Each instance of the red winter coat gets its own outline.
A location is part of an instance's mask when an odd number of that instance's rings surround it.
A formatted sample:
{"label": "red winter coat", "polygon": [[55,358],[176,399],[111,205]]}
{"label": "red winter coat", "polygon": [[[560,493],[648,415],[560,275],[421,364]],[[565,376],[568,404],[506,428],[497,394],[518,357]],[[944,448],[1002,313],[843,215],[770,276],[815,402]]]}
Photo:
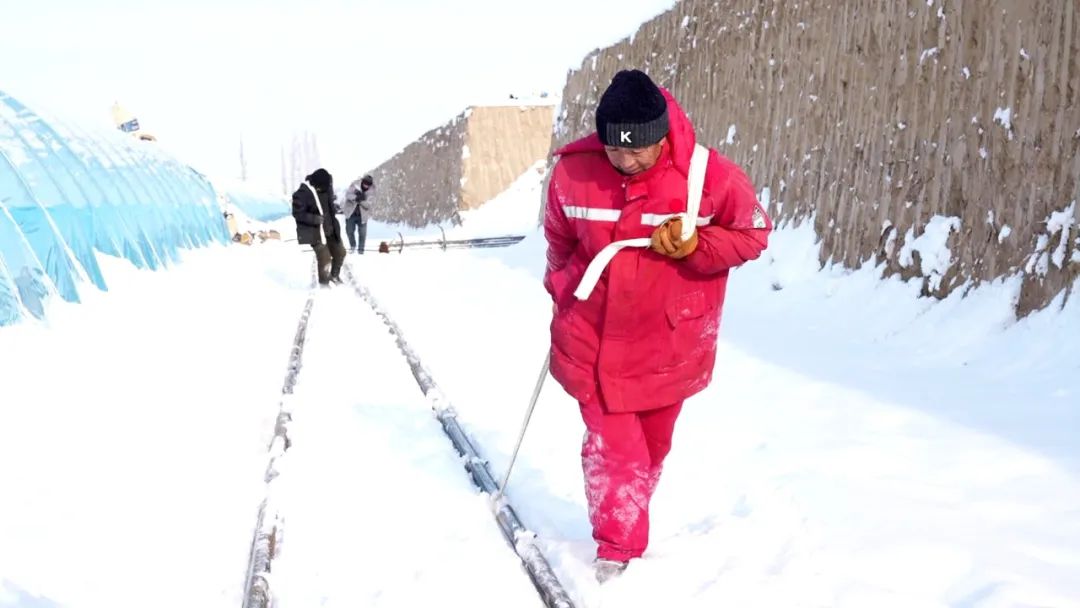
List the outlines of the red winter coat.
{"label": "red winter coat", "polygon": [[643,248],[625,248],[614,256],[588,300],[578,301],[573,294],[588,264],[601,249],[613,241],[649,236],[669,215],[686,211],[688,171],[696,137],[691,122],[668,91],[661,89],[668,101],[670,130],[664,150],[655,166],[629,178],[616,171],[606,158],[603,145],[595,133],[561,148],[549,182],[544,224],[548,247],[544,284],[559,308],[551,323],[552,350],[551,373],[573,397],[584,403],[599,396],[609,412],[635,412],[671,405],[701,391],[710,383],[715,361],[719,323],[729,269],[759,257],[766,246],[772,223],[757,201],[750,180],[740,168],[714,150],[710,150],[698,224],[697,250],[683,260],[675,260]]}

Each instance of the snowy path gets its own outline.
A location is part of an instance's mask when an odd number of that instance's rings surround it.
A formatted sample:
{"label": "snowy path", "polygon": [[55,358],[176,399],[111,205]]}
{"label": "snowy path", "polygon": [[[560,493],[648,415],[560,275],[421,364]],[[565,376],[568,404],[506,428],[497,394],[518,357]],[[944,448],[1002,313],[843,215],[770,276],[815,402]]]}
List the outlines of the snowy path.
{"label": "snowy path", "polygon": [[356,606],[464,605],[466,595],[470,606],[542,606],[534,589],[496,527],[484,497],[475,490],[382,321],[348,287],[318,293],[309,326],[303,365],[294,394],[295,407],[289,433],[293,444],[283,459],[274,491],[284,523],[283,538],[273,568],[273,588],[281,608]]}

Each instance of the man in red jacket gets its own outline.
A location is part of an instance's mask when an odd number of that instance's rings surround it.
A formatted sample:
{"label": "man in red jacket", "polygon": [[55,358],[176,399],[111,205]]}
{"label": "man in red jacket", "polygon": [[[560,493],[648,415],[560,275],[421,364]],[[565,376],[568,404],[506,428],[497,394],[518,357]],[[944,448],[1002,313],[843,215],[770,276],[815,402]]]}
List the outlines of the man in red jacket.
{"label": "man in red jacket", "polygon": [[[601,582],[623,570],[630,559],[641,557],[648,543],[648,506],[671,445],[674,425],[684,400],[707,387],[712,378],[721,312],[729,269],[760,257],[773,224],[758,203],[750,180],[738,166],[713,150],[700,150],[708,156],[694,234],[684,236],[681,216],[688,211],[690,165],[696,143],[693,126],[672,95],[639,70],[617,73],[596,107],[596,132],[559,149],[549,182],[544,224],[548,245],[544,284],[556,304],[551,327],[551,374],[578,401],[586,429],[581,455],[593,536],[597,543],[596,575]],[[590,262],[606,245],[631,238],[649,247],[628,247],[615,254],[589,295],[579,300],[574,294]]]}

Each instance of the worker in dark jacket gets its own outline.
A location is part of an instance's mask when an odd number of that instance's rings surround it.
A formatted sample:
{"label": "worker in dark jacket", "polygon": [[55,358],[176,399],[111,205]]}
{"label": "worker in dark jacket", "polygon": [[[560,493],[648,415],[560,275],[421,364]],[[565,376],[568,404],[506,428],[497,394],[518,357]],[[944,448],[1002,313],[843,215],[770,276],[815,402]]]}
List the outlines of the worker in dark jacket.
{"label": "worker in dark jacket", "polygon": [[318,268],[318,282],[325,287],[332,281],[336,283],[342,283],[339,275],[346,253],[342,240],[340,225],[334,213],[334,198],[332,175],[324,169],[320,168],[308,176],[292,196],[292,213],[296,222],[297,240],[302,245],[310,245],[315,251]]}

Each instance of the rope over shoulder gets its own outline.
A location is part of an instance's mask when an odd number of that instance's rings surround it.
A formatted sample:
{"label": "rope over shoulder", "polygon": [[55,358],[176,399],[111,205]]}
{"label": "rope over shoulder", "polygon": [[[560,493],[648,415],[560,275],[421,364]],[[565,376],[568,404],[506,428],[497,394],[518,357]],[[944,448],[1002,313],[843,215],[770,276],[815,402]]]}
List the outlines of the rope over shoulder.
{"label": "rope over shoulder", "polygon": [[[305,181],[304,184],[312,194],[315,200],[316,205],[320,211],[320,215],[325,216],[325,211],[322,206],[316,190],[312,185]],[[319,227],[321,242],[324,244],[328,244],[325,233],[324,224],[320,221]]]}
{"label": "rope over shoulder", "polygon": [[[690,164],[688,179],[687,208],[686,212],[674,215],[682,220],[682,240],[687,240],[694,234],[702,196],[709,153],[708,149],[696,143]],[[585,300],[589,298],[604,270],[619,251],[628,247],[648,248],[651,243],[651,238],[636,238],[612,242],[603,248],[589,264],[574,294],[578,300]]]}

